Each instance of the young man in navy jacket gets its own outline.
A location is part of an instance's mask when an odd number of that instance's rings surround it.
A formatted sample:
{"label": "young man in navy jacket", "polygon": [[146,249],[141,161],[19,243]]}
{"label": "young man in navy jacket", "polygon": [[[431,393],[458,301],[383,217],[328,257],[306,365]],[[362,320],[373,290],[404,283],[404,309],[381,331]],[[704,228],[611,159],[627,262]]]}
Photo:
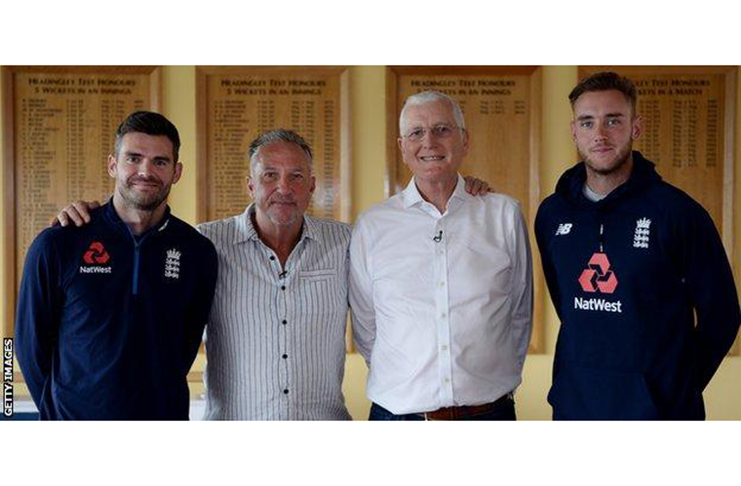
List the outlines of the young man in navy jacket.
{"label": "young man in navy jacket", "polygon": [[90,224],[80,228],[55,226],[44,230],[29,247],[20,288],[16,322],[18,357],[27,385],[43,419],[188,419],[190,399],[186,376],[195,358],[211,306],[215,286],[217,266],[216,253],[212,243],[187,224],[171,215],[166,201],[171,186],[181,177],[182,165],[178,160],[180,141],[176,127],[160,114],[138,111],[129,116],[117,129],[114,151],[107,161],[108,174],[115,179],[114,195],[108,203],[92,211]]}
{"label": "young man in navy jacket", "polygon": [[635,114],[637,95],[633,82],[614,73],[598,73],[582,81],[569,95],[574,115],[571,130],[581,161],[562,175],[553,194],[539,206],[535,229],[549,291],[561,322],[555,357],[552,386],[548,398],[557,419],[705,419],[702,394],[735,339],[741,319],[734,281],[720,237],[708,213],[683,191],[661,180],[652,163],[632,149],[632,142],[640,137],[642,130],[641,118]]}

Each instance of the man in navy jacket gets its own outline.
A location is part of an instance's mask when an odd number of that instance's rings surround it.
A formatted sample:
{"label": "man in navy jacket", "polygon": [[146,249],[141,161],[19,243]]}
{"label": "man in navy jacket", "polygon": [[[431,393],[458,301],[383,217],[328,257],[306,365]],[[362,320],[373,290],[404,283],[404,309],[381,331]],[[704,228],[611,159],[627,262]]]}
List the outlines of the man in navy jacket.
{"label": "man in navy jacket", "polygon": [[92,212],[90,224],[81,228],[57,226],[43,230],[28,250],[20,288],[16,322],[18,357],[27,385],[43,419],[188,419],[189,405],[187,374],[197,353],[214,294],[217,267],[215,247],[192,227],[171,215],[166,201],[171,186],[179,180],[183,166],[178,160],[180,141],[176,127],[160,114],[138,111],[127,118],[117,129],[114,150],[107,163],[108,173],[115,181],[114,195],[108,203]]}
{"label": "man in navy jacket", "polygon": [[582,161],[562,175],[553,194],[541,204],[534,226],[550,295],[562,323],[556,349],[552,386],[548,398],[554,410],[554,419],[705,419],[702,393],[735,339],[741,318],[733,276],[717,230],[707,212],[683,191],[661,180],[653,165],[631,146],[642,133],[641,118],[636,115],[636,89],[631,81],[614,73],[598,73],[582,81],[569,95],[574,115],[571,130]]}

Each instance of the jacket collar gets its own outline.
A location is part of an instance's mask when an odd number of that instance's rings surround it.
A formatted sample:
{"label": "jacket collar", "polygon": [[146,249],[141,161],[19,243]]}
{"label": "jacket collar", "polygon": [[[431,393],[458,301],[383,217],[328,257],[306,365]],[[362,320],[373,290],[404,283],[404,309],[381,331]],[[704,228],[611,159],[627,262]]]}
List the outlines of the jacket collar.
{"label": "jacket collar", "polygon": [[654,163],[644,158],[640,152],[632,151],[633,168],[627,181],[616,188],[603,199],[597,202],[590,201],[583,195],[583,187],[586,182],[586,170],[584,162],[579,162],[564,173],[559,180],[556,187],[556,192],[571,204],[580,206],[600,208],[610,206],[621,200],[625,195],[641,188],[650,183],[661,180],[661,176],[656,172]]}
{"label": "jacket collar", "polygon": [[[127,224],[122,220],[117,212],[113,203],[113,196],[101,207],[101,213],[105,219],[119,229],[123,230],[126,234],[134,236]],[[171,210],[168,204],[161,220],[154,226],[141,235],[140,234],[140,239],[147,235],[164,231],[169,225],[171,217]]]}

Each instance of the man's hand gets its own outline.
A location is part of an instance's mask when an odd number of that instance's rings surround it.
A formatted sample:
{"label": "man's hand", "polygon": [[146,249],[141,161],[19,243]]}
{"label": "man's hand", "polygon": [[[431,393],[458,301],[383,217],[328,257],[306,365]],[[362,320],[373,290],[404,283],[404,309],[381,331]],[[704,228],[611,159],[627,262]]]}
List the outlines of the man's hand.
{"label": "man's hand", "polygon": [[465,184],[465,191],[470,194],[476,196],[483,196],[490,192],[494,192],[486,181],[481,180],[470,176],[464,176]]}
{"label": "man's hand", "polygon": [[51,222],[52,226],[59,224],[63,227],[65,227],[71,223],[78,227],[82,226],[90,222],[90,211],[100,206],[98,201],[85,202],[87,201],[75,201],[64,208]]}

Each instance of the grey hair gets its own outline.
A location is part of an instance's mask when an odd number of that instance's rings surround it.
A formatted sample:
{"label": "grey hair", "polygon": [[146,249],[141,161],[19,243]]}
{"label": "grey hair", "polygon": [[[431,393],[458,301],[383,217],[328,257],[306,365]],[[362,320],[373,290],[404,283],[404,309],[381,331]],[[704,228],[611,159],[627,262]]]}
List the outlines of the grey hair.
{"label": "grey hair", "polygon": [[309,171],[312,172],[313,156],[310,145],[297,133],[291,130],[281,128],[268,131],[261,134],[251,142],[248,150],[248,154],[250,161],[250,171],[254,174],[254,169],[258,161],[259,153],[261,148],[273,143],[284,142],[294,144],[300,148],[307,156],[309,164]]}
{"label": "grey hair", "polygon": [[406,100],[404,106],[401,111],[399,119],[399,126],[400,134],[403,130],[403,125],[406,117],[407,109],[411,106],[416,106],[439,101],[446,101],[452,106],[454,119],[459,128],[465,129],[465,119],[460,105],[451,97],[441,92],[437,91],[428,90],[409,96]]}

